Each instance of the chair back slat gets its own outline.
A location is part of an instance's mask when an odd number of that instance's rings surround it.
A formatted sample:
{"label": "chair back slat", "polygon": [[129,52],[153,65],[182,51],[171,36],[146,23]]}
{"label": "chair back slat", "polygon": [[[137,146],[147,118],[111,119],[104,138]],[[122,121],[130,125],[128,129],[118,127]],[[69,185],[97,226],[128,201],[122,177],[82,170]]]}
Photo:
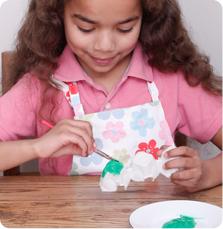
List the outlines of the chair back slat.
{"label": "chair back slat", "polygon": [[[11,53],[10,51],[6,51],[1,54],[2,60],[2,92],[3,94],[7,92],[10,88],[10,73],[9,75],[10,65]],[[20,167],[18,166],[11,169],[4,171],[3,174],[7,176],[10,175],[19,175],[20,173]]]}

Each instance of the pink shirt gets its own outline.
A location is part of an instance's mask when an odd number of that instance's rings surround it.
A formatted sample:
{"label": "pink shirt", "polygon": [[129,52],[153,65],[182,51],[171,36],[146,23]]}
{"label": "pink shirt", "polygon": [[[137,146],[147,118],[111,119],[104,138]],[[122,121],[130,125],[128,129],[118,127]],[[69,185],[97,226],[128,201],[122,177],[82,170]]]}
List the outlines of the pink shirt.
{"label": "pink shirt", "polygon": [[[107,93],[104,88],[94,83],[86,74],[81,67],[70,49],[66,47],[59,60],[59,66],[55,73],[55,78],[66,82],[75,81],[77,82],[85,114],[101,111],[105,109],[111,109],[136,105],[145,103],[151,101],[146,82],[149,81],[154,81],[158,88],[166,118],[173,136],[177,130],[201,142],[207,142],[213,137],[220,128],[222,123],[221,116],[222,111],[221,106],[221,98],[210,94],[203,90],[201,86],[195,87],[190,87],[184,79],[181,73],[164,74],[148,65],[146,59],[139,44],[133,54],[128,70],[119,83],[110,93]],[[11,90],[0,98],[0,140],[4,141],[9,140],[23,139],[29,137],[35,137],[43,135],[48,129],[39,122],[38,116],[38,112],[40,105],[42,86],[37,78],[30,74],[26,74]],[[72,156],[70,155],[52,160],[54,169],[50,168],[48,160],[41,160],[40,167],[41,174],[59,174],[64,175],[68,173],[71,167]],[[67,118],[72,118],[74,114],[70,106],[61,91],[58,97],[59,107],[53,118],[57,121]]]}

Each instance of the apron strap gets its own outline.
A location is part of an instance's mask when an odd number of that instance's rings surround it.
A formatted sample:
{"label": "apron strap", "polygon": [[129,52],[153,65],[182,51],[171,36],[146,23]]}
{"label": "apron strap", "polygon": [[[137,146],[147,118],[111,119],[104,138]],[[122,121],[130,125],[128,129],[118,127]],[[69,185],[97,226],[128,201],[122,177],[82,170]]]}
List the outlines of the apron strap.
{"label": "apron strap", "polygon": [[159,92],[157,87],[154,82],[148,82],[147,84],[150,95],[151,95],[152,101],[153,102],[159,101]]}
{"label": "apron strap", "polygon": [[70,104],[74,112],[75,116],[81,116],[85,114],[82,103],[81,102],[79,93],[78,89],[77,84],[76,82],[68,82],[66,83],[62,81],[56,79],[52,76],[51,78],[55,85],[52,85],[55,87],[63,91],[66,98]]}

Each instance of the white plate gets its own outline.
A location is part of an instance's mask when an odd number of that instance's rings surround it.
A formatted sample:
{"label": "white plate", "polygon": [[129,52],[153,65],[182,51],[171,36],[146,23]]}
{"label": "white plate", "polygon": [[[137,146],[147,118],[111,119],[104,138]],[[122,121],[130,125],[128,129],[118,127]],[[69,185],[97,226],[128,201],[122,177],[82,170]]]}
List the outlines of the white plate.
{"label": "white plate", "polygon": [[196,222],[196,228],[212,228],[220,226],[222,222],[222,208],[214,205],[203,202],[196,201],[182,200],[173,200],[167,201],[157,202],[143,206],[139,208],[132,212],[130,216],[130,223],[133,228],[162,228],[163,224],[175,218],[179,218],[180,215],[189,216],[194,218]]}

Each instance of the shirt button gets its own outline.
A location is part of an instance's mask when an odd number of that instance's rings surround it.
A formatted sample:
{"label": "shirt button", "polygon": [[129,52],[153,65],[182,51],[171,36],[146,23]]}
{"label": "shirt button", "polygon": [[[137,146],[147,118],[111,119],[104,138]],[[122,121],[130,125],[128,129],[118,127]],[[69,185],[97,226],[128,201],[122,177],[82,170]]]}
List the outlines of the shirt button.
{"label": "shirt button", "polygon": [[111,108],[111,104],[109,103],[108,102],[105,106],[105,109],[108,110]]}

